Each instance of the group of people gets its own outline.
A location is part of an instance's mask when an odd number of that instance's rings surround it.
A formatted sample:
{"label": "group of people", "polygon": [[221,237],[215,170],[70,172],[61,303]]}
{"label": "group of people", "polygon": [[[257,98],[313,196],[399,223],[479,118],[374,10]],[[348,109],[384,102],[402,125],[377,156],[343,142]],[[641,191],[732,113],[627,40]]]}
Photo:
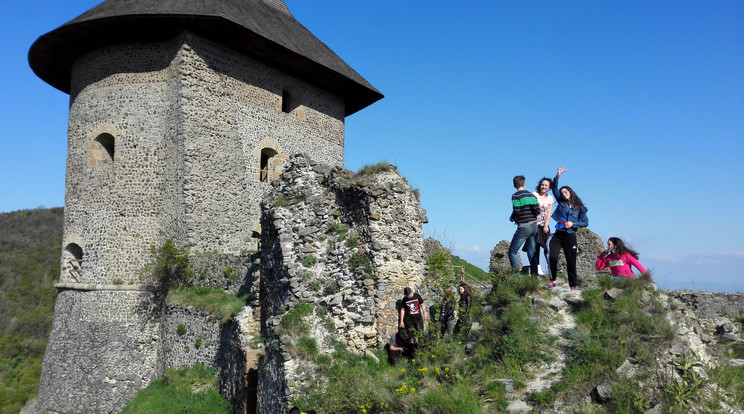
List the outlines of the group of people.
{"label": "group of people", "polygon": [[[425,331],[429,318],[423,298],[409,287],[405,287],[403,297],[399,302],[399,330],[391,336],[387,348],[389,361],[392,365],[402,358],[414,359],[417,343],[416,334]],[[440,333],[443,337],[446,334],[453,335],[469,325],[469,317],[472,300],[472,288],[464,282],[458,286],[458,292],[460,296],[458,309],[456,309],[454,294],[450,288],[445,289],[443,299],[438,318],[440,325]]]}
{"label": "group of people", "polygon": [[[559,187],[560,176],[568,170],[564,167],[557,169],[557,174],[552,180],[544,176],[539,182],[534,193],[525,189],[525,177],[520,175],[513,178],[513,185],[517,191],[512,196],[512,213],[509,219],[517,225],[508,253],[511,266],[516,270],[520,270],[518,255],[520,249],[524,246],[530,265],[532,275],[539,274],[539,251],[542,247],[548,264],[550,279],[547,287],[554,288],[557,284],[557,274],[559,270],[558,258],[562,249],[565,256],[569,286],[571,290],[576,290],[578,283],[576,261],[578,249],[576,232],[579,228],[588,227],[587,208],[573,189],[568,186]],[[609,267],[614,280],[635,277],[630,265],[636,267],[642,274],[647,272],[638,260],[638,253],[626,246],[622,240],[612,236],[607,243],[607,250],[597,257],[596,269],[601,270]],[[555,221],[555,231],[551,233],[550,228],[551,219]]]}

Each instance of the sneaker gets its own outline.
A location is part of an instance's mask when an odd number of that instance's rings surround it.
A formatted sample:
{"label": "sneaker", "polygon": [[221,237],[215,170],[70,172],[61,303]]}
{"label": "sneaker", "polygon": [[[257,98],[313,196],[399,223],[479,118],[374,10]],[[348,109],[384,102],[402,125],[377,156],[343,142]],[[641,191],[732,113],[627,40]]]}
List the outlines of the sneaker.
{"label": "sneaker", "polygon": [[557,282],[556,281],[552,281],[547,284],[547,287],[552,288],[554,288],[557,284]]}
{"label": "sneaker", "polygon": [[538,275],[542,276],[545,275],[545,274],[542,269],[540,265],[538,265],[537,270]]}
{"label": "sneaker", "polygon": [[571,287],[570,290],[575,291],[577,290],[577,287],[573,286],[575,287]]}

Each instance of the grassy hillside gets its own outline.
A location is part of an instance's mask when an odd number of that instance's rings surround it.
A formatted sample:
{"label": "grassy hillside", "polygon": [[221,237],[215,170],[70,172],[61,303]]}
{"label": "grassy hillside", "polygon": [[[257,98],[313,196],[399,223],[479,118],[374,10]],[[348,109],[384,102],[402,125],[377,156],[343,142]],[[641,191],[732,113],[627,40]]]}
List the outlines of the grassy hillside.
{"label": "grassy hillside", "polygon": [[63,226],[63,208],[25,210],[0,214],[0,413],[17,413],[29,399],[36,395],[38,388],[42,361],[51,324],[56,296],[56,290],[53,286],[54,277],[59,273],[59,266]]}

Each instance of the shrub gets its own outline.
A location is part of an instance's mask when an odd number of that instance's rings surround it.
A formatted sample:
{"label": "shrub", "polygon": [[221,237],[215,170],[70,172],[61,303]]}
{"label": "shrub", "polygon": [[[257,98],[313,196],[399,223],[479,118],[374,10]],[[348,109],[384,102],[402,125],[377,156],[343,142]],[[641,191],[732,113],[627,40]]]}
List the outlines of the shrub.
{"label": "shrub", "polygon": [[182,336],[186,334],[187,333],[187,329],[184,324],[179,324],[177,328],[177,332],[179,336]]}
{"label": "shrub", "polygon": [[301,262],[304,267],[310,268],[314,266],[317,262],[317,258],[313,256],[309,255],[306,255],[301,258]]}
{"label": "shrub", "polygon": [[301,322],[302,318],[313,313],[316,305],[301,301],[296,304],[294,308],[288,311],[282,318],[278,327],[285,332],[297,334],[305,334],[309,331],[309,327]]}
{"label": "shrub", "polygon": [[362,251],[356,251],[349,259],[348,264],[351,271],[354,272],[359,268],[361,268],[366,277],[373,277],[373,269],[370,261],[367,255]]}
{"label": "shrub", "polygon": [[167,290],[177,286],[180,286],[191,280],[194,274],[193,270],[189,268],[189,264],[188,247],[177,248],[172,239],[166,239],[164,243],[159,247],[155,246],[154,244],[150,246],[150,252],[153,257],[143,270],[143,274],[150,275],[160,284],[162,289]]}
{"label": "shrub", "polygon": [[359,177],[369,176],[385,172],[397,171],[397,167],[385,161],[372,165],[367,164],[362,167],[356,172],[356,176]]}

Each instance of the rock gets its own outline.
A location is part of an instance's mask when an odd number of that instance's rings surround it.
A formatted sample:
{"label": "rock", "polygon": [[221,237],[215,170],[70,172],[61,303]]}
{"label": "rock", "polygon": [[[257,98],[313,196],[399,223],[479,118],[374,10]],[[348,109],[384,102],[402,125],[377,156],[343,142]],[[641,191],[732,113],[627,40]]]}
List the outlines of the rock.
{"label": "rock", "polygon": [[504,387],[506,392],[508,393],[514,391],[514,384],[513,380],[509,379],[494,379],[490,381],[493,382],[497,382],[501,383]]}
{"label": "rock", "polygon": [[552,298],[549,302],[548,304],[550,308],[557,311],[565,308],[568,306],[565,301],[558,298]]}
{"label": "rock", "polygon": [[610,386],[606,384],[598,384],[594,390],[595,397],[596,397],[598,402],[603,403],[610,401],[612,391]]}
{"label": "rock", "polygon": [[623,290],[618,288],[613,288],[607,291],[606,291],[604,295],[606,299],[608,299],[614,301],[621,297],[623,293]]}
{"label": "rock", "polygon": [[728,361],[728,365],[734,367],[744,367],[744,359],[732,359]]}
{"label": "rock", "polygon": [[635,376],[636,375],[636,371],[635,367],[631,364],[629,360],[626,359],[623,363],[615,372],[616,374],[625,378],[631,378]]}
{"label": "rock", "polygon": [[370,350],[366,350],[365,352],[365,356],[375,361],[375,363],[379,364],[380,362],[379,358]]}

